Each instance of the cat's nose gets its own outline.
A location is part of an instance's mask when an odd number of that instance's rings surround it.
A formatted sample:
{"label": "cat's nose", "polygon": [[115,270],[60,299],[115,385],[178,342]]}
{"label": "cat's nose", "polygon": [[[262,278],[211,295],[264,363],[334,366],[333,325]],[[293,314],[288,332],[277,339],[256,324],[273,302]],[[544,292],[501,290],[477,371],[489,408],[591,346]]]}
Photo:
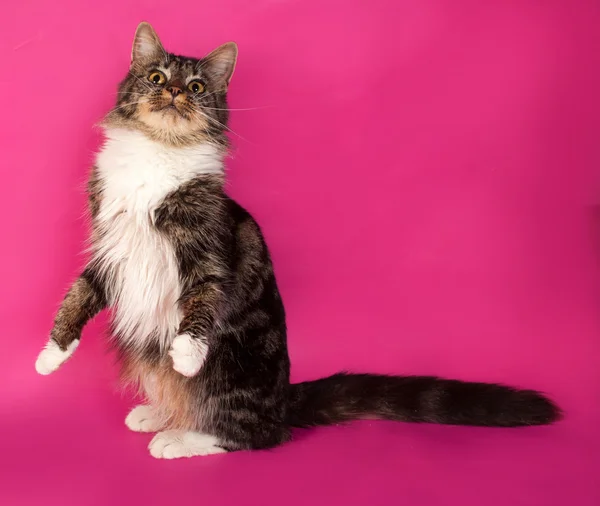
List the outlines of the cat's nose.
{"label": "cat's nose", "polygon": [[173,95],[171,96],[175,97],[178,96],[181,92],[182,94],[182,89],[179,87],[175,86],[171,86],[166,89]]}

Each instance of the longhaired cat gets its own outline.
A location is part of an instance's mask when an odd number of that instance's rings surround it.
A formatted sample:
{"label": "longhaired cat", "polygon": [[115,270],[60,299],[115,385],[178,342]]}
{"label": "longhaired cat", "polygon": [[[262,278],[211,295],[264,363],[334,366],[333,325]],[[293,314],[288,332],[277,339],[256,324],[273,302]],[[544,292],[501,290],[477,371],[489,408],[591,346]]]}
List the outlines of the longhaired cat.
{"label": "longhaired cat", "polygon": [[558,419],[560,411],[551,401],[535,391],[431,377],[410,377],[339,373],[323,379],[290,385],[285,316],[269,253],[259,226],[245,209],[228,197],[224,190],[223,161],[227,147],[227,92],[238,55],[235,43],[224,44],[200,60],[167,53],[150,25],[142,22],[136,31],[129,72],[120,85],[117,103],[103,123],[106,139],[89,178],[89,206],[92,218],[91,259],[62,302],[48,342],[35,362],[39,374],[51,374],[74,353],[86,322],[104,308],[112,308],[112,335],[122,366],[123,379],[138,386],[146,402],[132,409],[124,422],[133,431],[157,433],[148,446],[152,457],[175,458],[274,447],[291,439],[291,428],[334,424],[365,418],[412,422],[509,427],[548,424]]}

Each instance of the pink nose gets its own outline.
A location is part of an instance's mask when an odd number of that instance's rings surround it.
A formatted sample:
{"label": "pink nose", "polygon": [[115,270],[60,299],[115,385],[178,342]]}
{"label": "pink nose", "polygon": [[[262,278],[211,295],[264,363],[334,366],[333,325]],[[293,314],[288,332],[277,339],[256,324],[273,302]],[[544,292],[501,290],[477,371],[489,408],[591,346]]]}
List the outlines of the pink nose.
{"label": "pink nose", "polygon": [[181,88],[175,86],[171,86],[166,89],[174,96],[172,97],[175,97],[181,93],[183,93],[182,92]]}

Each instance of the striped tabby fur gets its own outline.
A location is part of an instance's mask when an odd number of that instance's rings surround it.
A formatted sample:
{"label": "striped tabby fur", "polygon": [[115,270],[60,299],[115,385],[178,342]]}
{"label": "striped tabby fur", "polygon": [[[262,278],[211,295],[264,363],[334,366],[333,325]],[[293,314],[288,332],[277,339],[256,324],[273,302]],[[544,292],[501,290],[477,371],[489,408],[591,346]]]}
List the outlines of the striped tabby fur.
{"label": "striped tabby fur", "polygon": [[473,383],[427,377],[339,374],[327,378],[290,385],[284,309],[263,235],[253,217],[224,192],[223,162],[226,146],[227,90],[237,56],[236,44],[225,44],[201,60],[167,54],[151,26],[142,23],[136,32],[130,71],[119,87],[119,100],[104,122],[107,138],[90,177],[89,200],[92,219],[91,260],[66,297],[58,313],[49,342],[35,365],[42,375],[54,371],[74,352],[85,322],[105,307],[113,308],[113,338],[123,364],[123,380],[137,384],[147,402],[131,411],[125,423],[134,431],[158,432],[150,444],[150,454],[161,459],[273,447],[290,440],[291,428],[333,424],[367,417],[412,422],[510,427],[551,423],[559,417],[559,409],[540,393],[491,384]]}

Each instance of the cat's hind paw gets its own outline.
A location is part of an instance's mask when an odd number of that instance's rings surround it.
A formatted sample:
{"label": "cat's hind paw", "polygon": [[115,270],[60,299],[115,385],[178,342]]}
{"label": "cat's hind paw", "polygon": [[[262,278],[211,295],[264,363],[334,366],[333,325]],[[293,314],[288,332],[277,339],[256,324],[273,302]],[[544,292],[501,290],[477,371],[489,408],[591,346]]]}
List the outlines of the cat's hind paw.
{"label": "cat's hind paw", "polygon": [[159,417],[156,411],[152,406],[146,405],[139,405],[130,411],[125,420],[126,426],[131,430],[137,432],[158,432],[163,426]]}
{"label": "cat's hind paw", "polygon": [[217,454],[227,452],[224,448],[218,446],[219,440],[212,436],[196,432],[172,430],[168,430],[155,435],[149,445],[150,454],[155,458],[166,459],[173,459],[185,457],[202,456]]}

